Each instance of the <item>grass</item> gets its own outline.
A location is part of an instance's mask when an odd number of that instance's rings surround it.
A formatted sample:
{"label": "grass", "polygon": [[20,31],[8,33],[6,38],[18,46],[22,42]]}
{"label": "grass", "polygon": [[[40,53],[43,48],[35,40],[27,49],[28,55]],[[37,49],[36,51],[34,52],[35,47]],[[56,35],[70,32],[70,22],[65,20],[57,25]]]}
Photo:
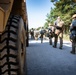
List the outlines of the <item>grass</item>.
{"label": "grass", "polygon": [[63,34],[63,39],[67,41],[70,41],[69,36],[69,34]]}

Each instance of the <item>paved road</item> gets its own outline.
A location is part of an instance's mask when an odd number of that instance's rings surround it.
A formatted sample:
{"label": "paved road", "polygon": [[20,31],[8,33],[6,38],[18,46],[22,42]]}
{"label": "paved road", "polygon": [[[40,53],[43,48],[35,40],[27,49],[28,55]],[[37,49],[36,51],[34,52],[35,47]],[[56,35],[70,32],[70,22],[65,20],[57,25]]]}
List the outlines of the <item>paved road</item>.
{"label": "paved road", "polygon": [[27,58],[26,56],[27,62],[27,75],[76,75],[76,53],[75,55],[70,53],[71,49],[71,43],[66,41],[64,43],[63,49],[61,50],[57,47],[58,48],[53,48],[50,44],[49,46],[48,40],[46,40],[42,43],[39,42],[41,41],[30,40],[29,48],[28,46],[27,48],[27,52],[26,50]]}

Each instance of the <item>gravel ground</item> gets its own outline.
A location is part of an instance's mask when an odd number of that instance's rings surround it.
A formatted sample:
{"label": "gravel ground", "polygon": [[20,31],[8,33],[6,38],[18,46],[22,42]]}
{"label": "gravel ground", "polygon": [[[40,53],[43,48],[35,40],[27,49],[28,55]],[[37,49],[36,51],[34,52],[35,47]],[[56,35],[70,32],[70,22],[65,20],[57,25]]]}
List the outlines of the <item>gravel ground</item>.
{"label": "gravel ground", "polygon": [[57,48],[53,48],[50,44],[49,46],[48,40],[44,40],[43,43],[40,43],[40,40],[36,41],[35,40],[30,40],[29,43],[30,43],[28,48],[27,46],[26,56],[27,66],[27,75],[76,75],[76,53],[75,55],[70,53],[71,49],[71,43],[67,41],[64,41],[64,45],[62,50],[61,51],[58,47],[59,47],[59,45],[58,43]]}

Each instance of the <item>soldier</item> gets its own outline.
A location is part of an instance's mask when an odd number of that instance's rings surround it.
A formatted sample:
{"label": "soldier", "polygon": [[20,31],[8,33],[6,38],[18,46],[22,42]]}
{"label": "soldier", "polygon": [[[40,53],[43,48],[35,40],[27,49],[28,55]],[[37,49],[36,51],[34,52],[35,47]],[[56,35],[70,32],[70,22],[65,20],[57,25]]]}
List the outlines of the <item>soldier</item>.
{"label": "soldier", "polygon": [[31,39],[34,39],[34,31],[33,27],[30,31],[31,37]]}
{"label": "soldier", "polygon": [[40,32],[36,29],[35,28],[34,35],[35,40],[38,40],[39,33]]}
{"label": "soldier", "polygon": [[54,24],[55,28],[55,36],[54,43],[53,47],[56,48],[57,47],[58,35],[60,40],[60,45],[59,49],[62,49],[63,41],[63,29],[64,23],[59,16],[58,18],[57,16],[57,19]]}
{"label": "soldier", "polygon": [[52,45],[52,39],[53,35],[52,28],[53,27],[49,22],[48,26],[49,24],[48,30],[49,42],[50,45]]}
{"label": "soldier", "polygon": [[72,49],[71,53],[74,54],[75,54],[75,50],[76,40],[76,15],[75,13],[72,17],[72,21],[73,20],[70,26],[70,33],[71,31],[70,39],[72,43]]}
{"label": "soldier", "polygon": [[42,27],[40,32],[41,36],[40,34],[41,42],[42,44],[43,42],[43,38],[45,31],[43,27]]}

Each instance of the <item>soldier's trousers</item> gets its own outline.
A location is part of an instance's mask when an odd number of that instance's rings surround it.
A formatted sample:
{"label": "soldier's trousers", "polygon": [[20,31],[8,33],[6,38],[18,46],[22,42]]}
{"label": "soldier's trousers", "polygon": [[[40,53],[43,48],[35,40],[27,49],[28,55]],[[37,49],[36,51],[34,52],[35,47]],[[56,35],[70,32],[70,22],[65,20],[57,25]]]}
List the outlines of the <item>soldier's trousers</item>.
{"label": "soldier's trousers", "polygon": [[75,52],[75,41],[73,41],[72,44],[72,52],[76,53]]}
{"label": "soldier's trousers", "polygon": [[52,37],[50,37],[49,40],[49,44],[52,45]]}
{"label": "soldier's trousers", "polygon": [[43,34],[41,34],[41,43],[43,43]]}
{"label": "soldier's trousers", "polygon": [[63,32],[59,32],[58,34],[55,34],[54,45],[56,48],[57,46],[58,36],[59,36],[60,48],[62,48],[63,44]]}

